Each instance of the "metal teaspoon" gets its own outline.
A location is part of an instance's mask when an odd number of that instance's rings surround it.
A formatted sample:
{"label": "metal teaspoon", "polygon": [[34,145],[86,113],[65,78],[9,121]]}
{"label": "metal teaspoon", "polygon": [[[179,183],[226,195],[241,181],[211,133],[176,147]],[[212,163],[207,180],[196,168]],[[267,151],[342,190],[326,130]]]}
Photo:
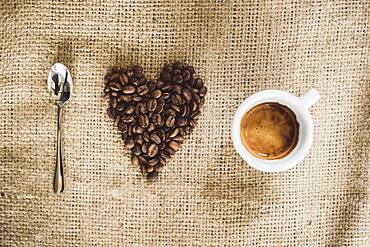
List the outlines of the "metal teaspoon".
{"label": "metal teaspoon", "polygon": [[70,99],[72,91],[72,79],[71,74],[67,67],[60,63],[55,63],[52,67],[49,73],[47,83],[48,89],[50,96],[51,100],[56,103],[57,107],[57,142],[56,159],[56,163],[54,181],[54,193],[62,193],[65,187],[64,183],[63,164],[61,141],[61,109],[68,100]]}

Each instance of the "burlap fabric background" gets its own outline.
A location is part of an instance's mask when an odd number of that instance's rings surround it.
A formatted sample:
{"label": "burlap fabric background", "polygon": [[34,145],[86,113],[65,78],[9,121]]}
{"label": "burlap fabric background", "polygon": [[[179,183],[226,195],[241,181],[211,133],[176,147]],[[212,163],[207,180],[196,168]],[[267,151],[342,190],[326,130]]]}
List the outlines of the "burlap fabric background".
{"label": "burlap fabric background", "polygon": [[[170,0],[56,1],[4,1],[0,3],[0,240],[0,246],[370,246],[369,158],[369,8],[369,1],[212,1]],[[176,60],[191,63],[210,88],[199,126],[154,184],[148,184],[131,164],[118,132],[106,114],[106,104],[102,96],[104,74],[113,64],[126,65],[138,63],[144,66],[147,74],[154,76],[164,63]],[[298,95],[313,87],[321,92],[322,98],[311,110],[316,126],[314,144],[308,156],[302,164],[287,172],[275,174],[263,173],[248,167],[233,149],[230,136],[230,124],[236,107],[249,95],[263,89],[283,89]],[[45,84],[49,68],[56,61],[65,62],[72,71],[75,84],[73,99],[65,109],[64,117],[66,192],[62,196],[52,193],[52,182],[55,162],[56,110],[49,102]]]}

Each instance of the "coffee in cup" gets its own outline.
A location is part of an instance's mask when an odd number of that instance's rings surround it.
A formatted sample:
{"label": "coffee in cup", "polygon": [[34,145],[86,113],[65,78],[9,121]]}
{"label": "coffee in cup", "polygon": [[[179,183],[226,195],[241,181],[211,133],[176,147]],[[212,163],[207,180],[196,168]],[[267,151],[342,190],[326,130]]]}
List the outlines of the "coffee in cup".
{"label": "coffee in cup", "polygon": [[254,156],[261,159],[272,160],[284,158],[296,147],[298,140],[299,124],[293,111],[286,106],[275,102],[266,102],[257,105],[244,114],[240,124],[240,134],[242,142],[246,149]]}

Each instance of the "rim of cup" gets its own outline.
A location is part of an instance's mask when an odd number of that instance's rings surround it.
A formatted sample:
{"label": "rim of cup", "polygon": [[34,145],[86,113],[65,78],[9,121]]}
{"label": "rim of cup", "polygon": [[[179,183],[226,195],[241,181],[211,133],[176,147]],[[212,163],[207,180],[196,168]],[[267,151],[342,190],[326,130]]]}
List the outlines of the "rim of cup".
{"label": "rim of cup", "polygon": [[[299,97],[287,92],[279,90],[266,90],[258,92],[245,99],[240,105],[235,112],[231,128],[232,139],[234,147],[241,157],[251,166],[259,170],[266,172],[279,172],[287,170],[295,166],[301,162],[308,153],[313,141],[314,131],[314,127],[312,117],[308,110],[320,97],[318,91],[315,89],[311,89],[303,96]],[[285,157],[281,159],[269,160],[258,158],[251,154],[245,147],[241,140],[240,133],[240,123],[244,115],[253,107],[259,104],[268,102],[276,102],[287,107],[293,111],[299,124],[298,141],[296,147]]]}

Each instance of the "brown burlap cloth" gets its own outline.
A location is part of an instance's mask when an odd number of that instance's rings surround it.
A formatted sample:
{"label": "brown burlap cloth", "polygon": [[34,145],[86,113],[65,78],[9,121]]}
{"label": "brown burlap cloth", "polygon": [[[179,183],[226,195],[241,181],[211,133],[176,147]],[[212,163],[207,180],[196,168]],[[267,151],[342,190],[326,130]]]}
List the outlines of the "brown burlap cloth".
{"label": "brown burlap cloth", "polygon": [[[0,8],[0,246],[370,246],[369,153],[369,105],[370,91],[369,68],[369,1],[271,1],[191,0],[33,1],[2,1]],[[199,125],[154,184],[148,184],[137,169],[130,164],[128,151],[124,147],[119,133],[106,114],[106,103],[102,96],[103,78],[110,65],[142,64],[147,74],[154,77],[165,62],[180,60],[193,65],[207,84],[209,92]],[[304,162],[287,172],[268,174],[250,168],[236,153],[231,143],[230,126],[236,107],[249,95],[262,89],[281,89],[300,95],[310,88],[317,88],[323,97],[311,110],[315,124],[314,144]],[[70,67],[75,83],[73,98],[64,110],[64,157],[66,177],[66,192],[62,195],[53,194],[52,186],[55,158],[56,126],[56,108],[49,103],[45,80],[51,66],[57,60]]]}

